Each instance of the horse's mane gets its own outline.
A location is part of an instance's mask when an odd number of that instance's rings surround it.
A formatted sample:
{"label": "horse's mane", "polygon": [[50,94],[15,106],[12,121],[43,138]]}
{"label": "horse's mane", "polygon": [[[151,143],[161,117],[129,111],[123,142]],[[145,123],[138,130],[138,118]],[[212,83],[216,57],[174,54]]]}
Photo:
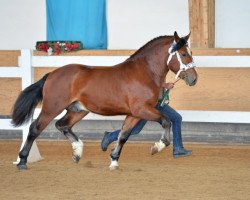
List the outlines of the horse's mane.
{"label": "horse's mane", "polygon": [[127,59],[127,60],[135,58],[138,54],[139,54],[145,49],[153,45],[156,41],[158,42],[160,40],[167,40],[173,38],[173,36],[169,36],[165,35],[166,36],[160,36],[155,38],[151,40],[141,47],[133,54]]}

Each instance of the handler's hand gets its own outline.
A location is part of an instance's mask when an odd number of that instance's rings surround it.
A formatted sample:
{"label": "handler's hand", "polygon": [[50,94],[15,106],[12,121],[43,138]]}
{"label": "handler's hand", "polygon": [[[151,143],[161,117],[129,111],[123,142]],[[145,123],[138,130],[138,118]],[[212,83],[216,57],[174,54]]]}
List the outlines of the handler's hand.
{"label": "handler's hand", "polygon": [[172,89],[174,87],[174,83],[170,82],[168,83],[163,83],[163,85],[162,86],[168,90]]}

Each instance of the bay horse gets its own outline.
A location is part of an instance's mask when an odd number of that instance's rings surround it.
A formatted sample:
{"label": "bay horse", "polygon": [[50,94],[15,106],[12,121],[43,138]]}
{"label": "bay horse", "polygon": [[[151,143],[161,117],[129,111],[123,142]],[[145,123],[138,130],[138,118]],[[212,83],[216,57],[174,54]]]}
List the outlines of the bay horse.
{"label": "bay horse", "polygon": [[27,139],[19,154],[20,161],[17,165],[19,170],[27,169],[27,159],[33,142],[52,120],[66,108],[67,112],[61,119],[56,122],[56,128],[60,131],[68,138],[72,145],[73,153],[72,157],[75,162],[79,161],[82,155],[83,147],[83,143],[72,131],[73,126],[90,112],[106,116],[117,115],[126,115],[117,143],[110,155],[111,159],[110,169],[116,169],[122,148],[130,135],[132,129],[140,119],[159,122],[166,129],[169,125],[169,120],[160,114],[160,113],[155,107],[162,89],[162,85],[169,70],[173,71],[176,75],[182,79],[190,86],[196,85],[197,79],[197,74],[191,53],[187,43],[190,33],[186,37],[181,37],[175,32],[173,36],[160,36],[150,41],[138,50],[125,61],[114,66],[109,67],[91,66],[76,64],[70,64],[57,69],[47,74],[40,80],[26,88],[18,97],[14,105],[12,115],[12,124],[18,127],[31,119],[35,108],[42,101],[42,108],[38,118],[31,123]]}

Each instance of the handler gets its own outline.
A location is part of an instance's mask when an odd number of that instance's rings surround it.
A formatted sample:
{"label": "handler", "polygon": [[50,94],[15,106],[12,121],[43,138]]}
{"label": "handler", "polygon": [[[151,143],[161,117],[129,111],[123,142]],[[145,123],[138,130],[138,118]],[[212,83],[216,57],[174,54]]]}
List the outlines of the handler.
{"label": "handler", "polygon": [[[182,120],[182,116],[176,111],[171,107],[168,105],[168,101],[162,101],[163,97],[164,99],[164,94],[162,98],[162,99],[158,101],[158,103],[156,107],[162,115],[170,119],[171,123],[172,123],[173,139],[173,157],[176,158],[182,157],[184,156],[188,156],[192,154],[192,150],[187,150],[183,147],[181,131]],[[105,132],[104,136],[101,143],[101,147],[103,151],[106,151],[109,144],[118,139],[119,134],[120,130],[117,130],[113,132]],[[142,129],[146,123],[148,121],[141,119],[132,130],[131,135],[139,134]],[[174,87],[174,83],[170,82],[168,83],[163,83],[162,87],[166,90],[168,91]],[[169,142],[167,145],[165,142],[165,146],[169,146]]]}

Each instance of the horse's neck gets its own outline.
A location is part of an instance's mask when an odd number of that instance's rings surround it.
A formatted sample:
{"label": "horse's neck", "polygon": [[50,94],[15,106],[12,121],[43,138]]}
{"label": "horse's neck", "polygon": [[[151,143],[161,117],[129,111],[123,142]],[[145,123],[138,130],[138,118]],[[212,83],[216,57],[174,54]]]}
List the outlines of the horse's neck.
{"label": "horse's neck", "polygon": [[157,71],[152,71],[151,74],[153,80],[157,86],[161,87],[163,82],[165,81],[165,78],[168,72],[168,71],[165,72],[164,70],[162,73],[158,73],[158,69]]}
{"label": "horse's neck", "polygon": [[169,70],[167,66],[167,62],[169,55],[168,51],[174,39],[173,37],[169,38],[161,38],[158,40],[152,41],[155,43],[146,45],[146,48],[144,47],[138,50],[138,52],[131,56],[127,61],[131,60],[133,61],[137,61],[141,59],[145,61],[147,63],[145,67],[146,67],[152,78],[152,79],[159,88],[165,80],[165,78]]}
{"label": "horse's neck", "polygon": [[167,66],[167,60],[169,55],[168,52],[168,47],[164,47],[166,48],[162,48],[162,51],[161,49],[158,57],[151,57],[147,58],[148,64],[149,65],[148,67],[150,71],[152,74],[153,78],[155,82],[160,87],[165,80],[165,78],[169,70]]}

